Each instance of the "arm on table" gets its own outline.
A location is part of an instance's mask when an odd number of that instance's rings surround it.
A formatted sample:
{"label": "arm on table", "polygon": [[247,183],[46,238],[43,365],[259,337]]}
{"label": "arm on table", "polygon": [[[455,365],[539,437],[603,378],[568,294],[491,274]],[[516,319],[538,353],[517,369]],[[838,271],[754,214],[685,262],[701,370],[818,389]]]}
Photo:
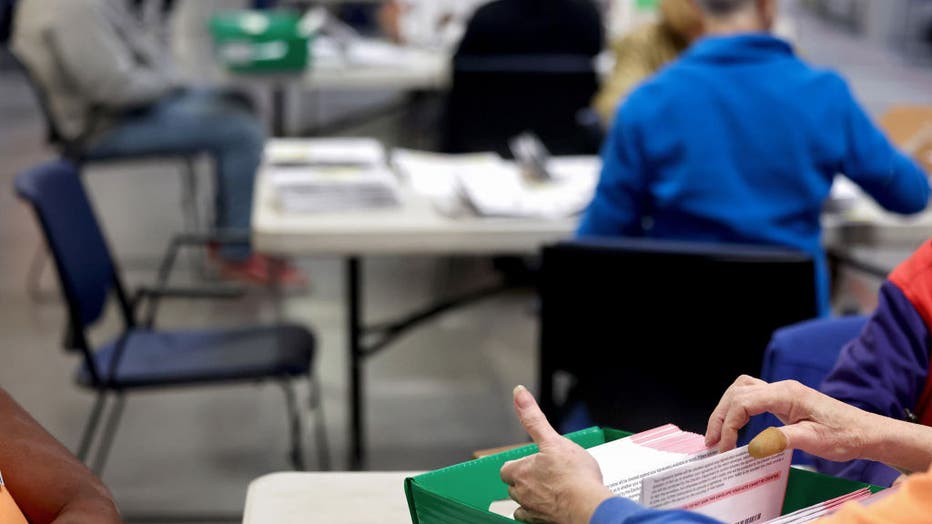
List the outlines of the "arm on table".
{"label": "arm on table", "polygon": [[122,522],[119,513],[106,487],[80,462],[63,446],[49,434],[5,392],[0,389],[0,464],[7,487],[29,521],[35,524],[45,523],[68,524],[75,523],[114,524]]}
{"label": "arm on table", "polygon": [[894,147],[880,129],[876,127],[853,96],[844,81],[839,79],[843,83],[844,124],[847,149],[841,162],[841,171],[865,190],[884,208],[893,212],[907,214],[917,213],[925,209],[928,203],[930,191],[929,184],[926,174],[919,165]]}

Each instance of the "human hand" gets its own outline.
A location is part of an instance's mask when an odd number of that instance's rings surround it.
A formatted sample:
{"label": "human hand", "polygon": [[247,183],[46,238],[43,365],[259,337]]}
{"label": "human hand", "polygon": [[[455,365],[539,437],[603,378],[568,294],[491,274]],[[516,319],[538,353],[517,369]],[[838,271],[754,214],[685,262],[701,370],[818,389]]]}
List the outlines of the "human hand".
{"label": "human hand", "polygon": [[[776,453],[786,449],[799,449],[829,460],[845,461],[864,457],[879,440],[874,431],[881,417],[871,414],[822,394],[795,381],[783,381],[770,384],[748,376],[741,376],[727,390],[709,420],[706,436],[706,445],[717,446],[723,452],[736,447],[737,433],[752,416],[766,412],[772,413],[787,425],[763,433],[752,441],[751,447],[770,448],[763,455]],[[766,438],[774,436],[773,431],[779,431],[784,440],[774,439],[772,444],[765,443]]]}
{"label": "human hand", "polygon": [[501,478],[508,486],[509,495],[521,506],[514,514],[515,519],[534,524],[544,523],[561,524],[587,524],[598,506],[613,494],[603,485],[601,471],[596,461],[585,449],[557,433],[549,423],[530,392],[521,385],[514,389],[514,407],[523,426],[539,448],[538,453],[521,459],[505,463],[501,469]]}

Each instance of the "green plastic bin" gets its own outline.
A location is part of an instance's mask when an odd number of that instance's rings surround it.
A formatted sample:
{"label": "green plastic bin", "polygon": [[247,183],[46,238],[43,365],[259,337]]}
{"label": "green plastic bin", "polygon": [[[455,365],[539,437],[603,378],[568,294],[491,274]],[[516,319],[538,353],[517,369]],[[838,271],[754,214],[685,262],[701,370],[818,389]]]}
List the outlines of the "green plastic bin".
{"label": "green plastic bin", "polygon": [[[527,456],[537,451],[536,444],[523,447],[405,479],[405,491],[413,524],[455,524],[508,523],[514,521],[488,511],[491,502],[508,498],[507,487],[500,479],[499,470],[505,462]],[[793,468],[790,473],[783,510],[784,514],[825,501],[868,486],[875,493],[883,488],[800,470]],[[588,448],[630,435],[630,433],[610,429],[590,428],[566,436],[584,448]]]}
{"label": "green plastic bin", "polygon": [[308,67],[310,62],[309,47],[312,35],[301,27],[301,18],[297,13],[286,11],[247,11],[224,11],[213,16],[209,23],[209,29],[214,42],[215,53],[219,62],[229,70],[238,73],[267,73],[298,72]]}

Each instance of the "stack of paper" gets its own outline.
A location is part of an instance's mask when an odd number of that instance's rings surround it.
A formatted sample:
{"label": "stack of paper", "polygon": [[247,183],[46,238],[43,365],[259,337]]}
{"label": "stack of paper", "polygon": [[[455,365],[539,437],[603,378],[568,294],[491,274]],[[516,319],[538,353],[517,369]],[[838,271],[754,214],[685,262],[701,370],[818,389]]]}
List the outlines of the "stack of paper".
{"label": "stack of paper", "polygon": [[524,175],[515,163],[506,161],[494,153],[450,155],[403,150],[396,150],[393,155],[393,163],[400,175],[408,179],[414,190],[431,198],[443,207],[449,207],[449,202],[461,196],[479,214],[485,216],[561,218],[575,215],[582,211],[592,199],[601,167],[599,157],[552,157],[548,169],[554,178],[546,182],[535,181]]}
{"label": "stack of paper", "polygon": [[272,140],[266,147],[267,176],[276,193],[281,209],[287,212],[322,212],[373,209],[395,206],[399,204],[397,181],[387,166],[385,152],[380,143],[370,139],[321,139],[317,140]]}
{"label": "stack of paper", "polygon": [[[677,426],[668,425],[588,449],[601,468],[604,483],[616,495],[634,500],[645,506],[658,509],[676,509],[693,511],[727,523],[759,523],[790,524],[805,523],[833,512],[849,501],[873,502],[885,494],[872,495],[865,489],[780,517],[788,480],[791,457],[791,450],[763,459],[753,459],[745,447],[719,454],[713,449],[706,449],[703,435],[681,431]],[[510,517],[517,505],[499,501],[490,506],[491,511]]]}
{"label": "stack of paper", "polygon": [[840,509],[845,503],[855,501],[865,504],[873,503],[875,498],[882,498],[888,496],[888,492],[882,492],[876,495],[872,495],[869,489],[865,488],[813,506],[799,510],[793,513],[772,520],[767,524],[803,524],[831,514]]}

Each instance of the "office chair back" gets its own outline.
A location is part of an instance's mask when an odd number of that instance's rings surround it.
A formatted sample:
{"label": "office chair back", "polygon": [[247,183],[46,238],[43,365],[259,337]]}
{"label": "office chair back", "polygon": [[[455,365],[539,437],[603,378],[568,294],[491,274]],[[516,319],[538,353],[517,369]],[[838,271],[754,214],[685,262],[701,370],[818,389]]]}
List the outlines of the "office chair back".
{"label": "office chair back", "polygon": [[[817,390],[833,368],[843,347],[858,337],[868,320],[866,316],[849,316],[840,318],[824,319],[817,319],[796,324],[779,329],[773,335],[765,352],[761,378],[768,382],[776,382],[786,380],[795,380]],[[746,443],[755,436],[769,427],[783,425],[773,414],[763,414],[751,418],[741,442]],[[813,464],[812,456],[796,451],[794,463]]]}
{"label": "office chair back", "polygon": [[16,0],[0,0],[0,45],[6,47],[11,39],[13,30],[13,23],[15,12]]}
{"label": "office chair back", "polygon": [[89,349],[83,337],[83,330],[95,323],[101,318],[110,293],[115,292],[123,308],[124,320],[129,325],[134,324],[129,306],[115,270],[115,265],[76,168],[67,161],[55,161],[38,166],[17,176],[15,182],[16,193],[33,207],[58,270],[62,290],[69,307],[72,335],[80,338],[71,340],[71,349]]}
{"label": "office chair back", "polygon": [[452,85],[444,115],[443,150],[452,153],[494,151],[509,157],[508,140],[526,131],[534,132],[553,154],[595,154],[600,146],[578,121],[578,114],[590,104],[598,85],[592,57],[585,55],[530,55],[457,56],[454,60]]}
{"label": "office chair back", "polygon": [[816,316],[814,264],[808,255],[779,248],[670,242],[641,239],[610,239],[566,242],[543,249],[541,282],[540,373],[542,403],[556,421],[560,415],[554,395],[554,377],[562,370],[577,379],[570,402],[583,401],[598,425],[636,431],[671,422],[693,431],[704,431],[708,417],[724,391],[741,373],[759,375],[765,346],[774,329]]}

